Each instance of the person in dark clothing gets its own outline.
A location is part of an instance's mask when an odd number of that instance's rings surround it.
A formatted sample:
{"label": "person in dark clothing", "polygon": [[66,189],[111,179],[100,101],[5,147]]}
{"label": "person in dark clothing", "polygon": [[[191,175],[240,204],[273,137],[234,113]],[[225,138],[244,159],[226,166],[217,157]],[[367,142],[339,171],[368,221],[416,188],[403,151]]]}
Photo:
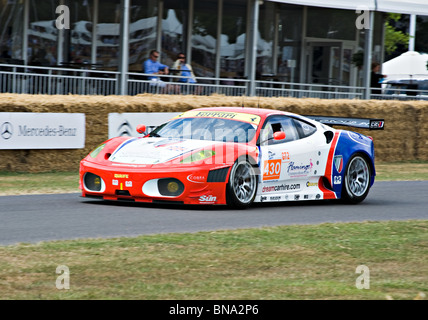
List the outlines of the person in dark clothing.
{"label": "person in dark clothing", "polygon": [[[381,86],[382,82],[385,77],[386,76],[379,73],[380,69],[380,63],[376,62],[373,62],[371,66],[371,82],[370,87],[373,88],[381,88]],[[371,93],[374,94],[381,94],[381,90],[376,89],[372,89]]]}

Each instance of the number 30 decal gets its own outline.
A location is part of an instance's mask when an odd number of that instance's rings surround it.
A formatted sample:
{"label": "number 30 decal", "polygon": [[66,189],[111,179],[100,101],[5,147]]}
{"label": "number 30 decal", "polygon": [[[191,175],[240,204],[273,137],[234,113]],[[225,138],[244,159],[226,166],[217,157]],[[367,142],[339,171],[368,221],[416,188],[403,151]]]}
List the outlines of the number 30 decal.
{"label": "number 30 decal", "polygon": [[276,159],[274,160],[269,160],[264,162],[263,179],[264,180],[272,180],[279,179],[281,170],[281,159]]}

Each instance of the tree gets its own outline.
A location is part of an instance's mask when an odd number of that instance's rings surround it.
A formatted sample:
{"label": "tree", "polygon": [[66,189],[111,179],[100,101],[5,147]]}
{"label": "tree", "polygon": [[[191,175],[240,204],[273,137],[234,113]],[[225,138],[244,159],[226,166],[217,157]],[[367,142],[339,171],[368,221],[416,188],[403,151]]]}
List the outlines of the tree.
{"label": "tree", "polygon": [[401,46],[407,46],[409,39],[409,34],[400,30],[395,26],[401,18],[401,14],[393,13],[388,13],[387,18],[385,24],[385,37],[384,41],[386,55],[393,55],[396,50]]}

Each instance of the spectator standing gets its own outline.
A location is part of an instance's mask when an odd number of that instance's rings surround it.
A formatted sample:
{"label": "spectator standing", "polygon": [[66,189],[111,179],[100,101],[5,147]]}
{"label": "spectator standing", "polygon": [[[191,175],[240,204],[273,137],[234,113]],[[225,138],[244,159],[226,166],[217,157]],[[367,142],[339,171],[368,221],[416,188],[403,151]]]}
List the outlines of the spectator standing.
{"label": "spectator standing", "polygon": [[[383,79],[385,78],[385,75],[379,73],[380,71],[380,63],[376,62],[373,62],[371,66],[372,71],[371,72],[371,88],[381,88]],[[376,89],[372,89],[372,94],[381,94],[381,90]]]}

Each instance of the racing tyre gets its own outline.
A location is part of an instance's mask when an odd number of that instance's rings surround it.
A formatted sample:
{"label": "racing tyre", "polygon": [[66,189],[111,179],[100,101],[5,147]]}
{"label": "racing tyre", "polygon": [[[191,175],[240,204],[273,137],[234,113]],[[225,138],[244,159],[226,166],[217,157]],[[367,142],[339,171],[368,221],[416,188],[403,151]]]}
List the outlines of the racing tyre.
{"label": "racing tyre", "polygon": [[256,194],[257,186],[257,178],[255,170],[253,166],[246,160],[242,159],[238,159],[232,167],[230,172],[229,181],[226,187],[226,200],[228,205],[238,208],[245,208],[251,205],[254,200]]}
{"label": "racing tyre", "polygon": [[343,187],[342,192],[342,198],[345,202],[355,204],[363,201],[366,197],[369,191],[370,187],[371,171],[370,166],[365,158],[358,154],[352,157],[349,162],[346,168]]}

